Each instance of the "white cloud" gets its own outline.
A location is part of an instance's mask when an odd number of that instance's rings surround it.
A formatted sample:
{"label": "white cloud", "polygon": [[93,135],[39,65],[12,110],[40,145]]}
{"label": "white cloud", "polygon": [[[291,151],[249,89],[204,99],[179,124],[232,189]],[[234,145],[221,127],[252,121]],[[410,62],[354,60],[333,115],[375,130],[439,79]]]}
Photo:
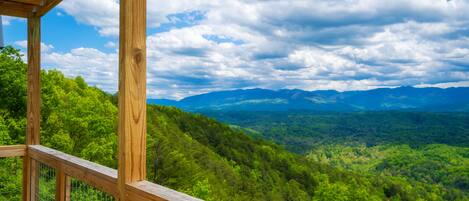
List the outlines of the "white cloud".
{"label": "white cloud", "polygon": [[[464,86],[469,86],[465,80],[469,80],[469,31],[469,2],[465,0],[423,0],[419,1],[337,0],[326,1],[314,0],[307,1],[271,0],[258,1],[244,0],[217,1],[213,0],[192,0],[164,1],[148,0],[148,26],[154,28],[166,23],[182,23],[169,16],[198,10],[205,15],[195,23],[148,36],[148,83],[150,97],[176,98],[216,90],[257,87],[270,88],[299,88],[308,90],[321,89],[351,90],[404,85],[436,85],[443,83],[460,83]],[[49,52],[48,62],[58,67],[70,75],[86,74],[87,80],[110,90],[117,84],[117,73],[106,74],[106,70],[117,69],[117,54],[107,54],[95,49],[79,48],[63,54]],[[96,27],[101,36],[118,36],[118,0],[67,0],[60,4],[63,12],[74,17],[78,22]],[[116,48],[116,43],[108,42],[105,47]],[[111,79],[114,85],[107,84]]]}
{"label": "white cloud", "polygon": [[2,16],[2,23],[5,27],[6,26],[10,25],[12,21],[17,20],[25,20],[22,18],[13,17],[7,16]]}
{"label": "white cloud", "polygon": [[117,54],[115,53],[108,54],[92,48],[76,48],[67,53],[47,52],[42,54],[43,60],[42,59],[43,66],[47,69],[58,69],[64,73],[65,75],[70,77],[83,76],[88,83],[98,87],[109,92],[116,92],[118,83],[117,81],[118,75],[118,69]]}
{"label": "white cloud", "polygon": [[105,45],[106,48],[117,48],[118,47],[116,43],[111,41],[108,41]]}
{"label": "white cloud", "polygon": [[67,0],[58,5],[68,14],[74,16],[78,22],[94,26],[98,28],[100,34],[104,36],[118,35],[119,31],[119,5],[117,0]]}
{"label": "white cloud", "polygon": [[9,25],[10,23],[11,18],[6,16],[2,16],[0,19],[1,20],[2,20],[1,24],[5,25]]}
{"label": "white cloud", "polygon": [[416,87],[435,87],[442,88],[459,87],[465,87],[469,86],[469,81],[460,81],[458,82],[449,82],[445,83],[429,84],[424,84],[416,85]]}
{"label": "white cloud", "polygon": [[[54,46],[50,44],[41,43],[41,52],[49,52],[54,49]],[[21,40],[23,41],[16,41],[14,44],[26,50],[27,50],[28,45],[26,40]]]}

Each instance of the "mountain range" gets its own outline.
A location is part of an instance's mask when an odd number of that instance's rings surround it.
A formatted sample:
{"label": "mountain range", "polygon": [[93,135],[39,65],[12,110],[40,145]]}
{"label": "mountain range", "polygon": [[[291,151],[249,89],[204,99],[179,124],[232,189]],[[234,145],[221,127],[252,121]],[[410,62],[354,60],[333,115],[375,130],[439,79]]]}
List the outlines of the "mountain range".
{"label": "mountain range", "polygon": [[[173,107],[147,106],[147,180],[208,201],[322,201],[337,200],[348,201],[411,200],[448,201],[468,200],[469,194],[469,151],[467,147],[469,127],[466,113],[449,113],[429,115],[425,112],[368,112],[347,113],[329,112],[277,112],[213,111],[219,115],[225,113],[225,119],[236,121],[237,125],[228,125],[200,114],[189,113]],[[41,71],[41,144],[60,151],[113,168],[117,167],[117,145],[118,104],[117,97],[87,84],[82,77],[68,78],[57,70]],[[0,145],[24,144],[24,133],[26,129],[27,66],[21,58],[20,52],[8,47],[0,51],[0,125]],[[0,200],[16,201],[22,200],[22,158],[0,159]],[[55,194],[55,179],[41,178],[41,198],[53,198]],[[103,193],[78,181],[81,188],[80,192],[92,200],[98,199]],[[272,139],[287,147],[316,144],[313,149],[302,149],[305,155],[294,154],[269,140]],[[238,93],[253,92],[257,90],[246,90]]]}
{"label": "mountain range", "polygon": [[382,88],[364,91],[348,91],[342,92],[330,90],[307,91],[296,89],[269,90],[267,89],[244,89],[214,92],[187,97],[178,101],[165,99],[149,99],[147,103],[168,106],[173,106],[191,111],[211,110],[234,111],[292,111],[299,110],[322,111],[383,111],[390,110],[413,111],[438,111],[465,112],[469,111],[469,87],[444,88],[420,88],[405,86],[396,88]]}

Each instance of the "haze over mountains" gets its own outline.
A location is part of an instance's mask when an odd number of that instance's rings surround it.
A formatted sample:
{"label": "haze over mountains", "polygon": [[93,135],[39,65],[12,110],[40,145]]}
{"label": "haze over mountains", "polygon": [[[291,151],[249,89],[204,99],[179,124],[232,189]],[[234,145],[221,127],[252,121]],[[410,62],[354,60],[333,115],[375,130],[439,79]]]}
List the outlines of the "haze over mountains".
{"label": "haze over mountains", "polygon": [[469,87],[448,88],[444,89],[440,88],[429,88],[400,87],[396,88],[383,88],[364,91],[352,91],[340,92],[333,90],[305,91],[296,89],[290,90],[286,89],[278,90],[256,89],[237,90],[214,92],[188,97],[178,101],[163,99],[149,99],[147,103],[171,106],[175,106],[189,111],[210,110],[237,111],[283,111],[300,110],[323,111],[370,111],[393,110],[418,111],[438,111],[465,112],[469,111]]}

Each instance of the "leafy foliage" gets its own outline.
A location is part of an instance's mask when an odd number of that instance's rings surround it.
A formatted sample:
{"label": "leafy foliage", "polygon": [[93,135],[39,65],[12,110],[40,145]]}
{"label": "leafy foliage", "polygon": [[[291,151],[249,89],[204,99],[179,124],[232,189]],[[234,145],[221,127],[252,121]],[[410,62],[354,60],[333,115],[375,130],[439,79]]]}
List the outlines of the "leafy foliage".
{"label": "leafy foliage", "polygon": [[[446,198],[451,200],[454,195],[467,196],[469,189],[467,188],[469,160],[469,113],[439,113],[395,112],[371,112],[349,113],[325,112],[314,113],[308,112],[292,112],[281,115],[277,112],[248,112],[205,112],[209,115],[230,123],[241,125],[232,127],[243,130],[257,138],[269,138],[291,150],[301,153],[306,153],[309,160],[338,168],[345,171],[351,171],[364,175],[370,175],[388,178],[399,183],[403,181],[412,183],[417,182],[444,187],[450,192]],[[386,193],[391,194],[400,191],[404,184],[389,187]]]}
{"label": "leafy foliage", "polygon": [[[455,200],[464,198],[463,194],[454,193],[440,186],[414,181],[410,182],[403,178],[391,175],[379,176],[346,171],[318,162],[312,162],[304,157],[287,151],[278,145],[248,136],[244,132],[201,115],[187,113],[173,107],[149,106],[147,112],[148,116],[147,161],[148,179],[169,187],[206,200],[292,200],[401,200],[440,200],[444,199]],[[73,79],[65,78],[61,72],[53,71],[42,71],[42,95],[41,144],[111,167],[116,168],[117,128],[117,113],[116,98],[94,87],[87,86],[81,77]],[[24,116],[25,104],[14,104],[24,100],[24,94],[0,108],[0,144],[15,144],[24,142],[25,121]],[[0,80],[5,86],[9,83],[18,83],[25,80],[25,66],[16,50],[9,48],[1,51],[0,69],[6,69]],[[10,193],[0,194],[0,200],[18,200],[19,196],[15,194],[21,187],[21,180],[19,174],[3,174],[8,172],[21,170],[21,165],[12,167],[12,161],[0,161],[0,192],[8,188]],[[5,87],[0,88],[2,94],[12,94],[9,90],[26,91],[25,86]]]}
{"label": "leafy foliage", "polygon": [[391,176],[403,176],[420,182],[440,184],[465,191],[469,191],[469,148],[462,148],[439,144],[427,145],[416,148],[412,148],[407,145],[383,145],[371,147],[367,147],[364,145],[346,145],[337,144],[323,146],[316,148],[308,154],[308,158],[313,161],[363,173],[369,173],[369,172]]}
{"label": "leafy foliage", "polygon": [[320,145],[353,142],[359,142],[369,146],[384,144],[406,144],[412,146],[431,144],[445,144],[464,147],[469,147],[469,113],[441,113],[419,112],[400,112],[396,111],[380,112],[357,112],[353,113],[331,112],[214,112],[206,111],[205,114],[227,123],[233,124],[250,129],[245,131],[257,137],[268,139],[285,146],[288,150],[300,153],[306,153],[313,148]]}
{"label": "leafy foliage", "polygon": [[464,148],[438,144],[427,145],[416,148],[413,148],[407,145],[383,145],[368,147],[362,144],[336,144],[320,146],[314,149],[307,155],[308,159],[312,161],[330,165],[346,170],[351,170],[358,173],[378,175],[382,177],[393,177],[406,179],[410,181],[415,181],[437,185],[443,185],[452,192],[446,198],[450,200],[452,196],[469,192],[469,148]]}

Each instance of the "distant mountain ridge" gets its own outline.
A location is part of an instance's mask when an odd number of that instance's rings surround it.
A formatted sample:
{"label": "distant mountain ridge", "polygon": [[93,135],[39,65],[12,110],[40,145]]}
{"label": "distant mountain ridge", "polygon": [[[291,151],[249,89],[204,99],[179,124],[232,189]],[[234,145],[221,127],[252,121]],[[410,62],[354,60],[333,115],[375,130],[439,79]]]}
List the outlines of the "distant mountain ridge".
{"label": "distant mountain ridge", "polygon": [[372,111],[395,110],[422,111],[442,111],[469,112],[469,87],[445,88],[429,88],[399,87],[397,88],[382,88],[364,91],[350,91],[340,92],[333,90],[306,91],[297,89],[267,90],[269,89],[245,89],[214,92],[188,97],[178,101],[163,99],[149,99],[147,103],[178,107],[190,111],[211,110],[234,111],[283,111],[300,110],[323,111]]}

